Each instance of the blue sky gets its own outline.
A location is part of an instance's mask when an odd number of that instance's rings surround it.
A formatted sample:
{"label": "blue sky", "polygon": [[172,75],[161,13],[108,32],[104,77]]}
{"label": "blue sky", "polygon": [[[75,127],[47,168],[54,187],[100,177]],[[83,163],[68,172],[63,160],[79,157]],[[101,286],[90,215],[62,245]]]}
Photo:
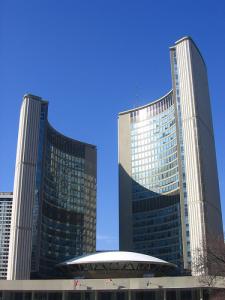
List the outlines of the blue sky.
{"label": "blue sky", "polygon": [[118,180],[117,157],[117,116],[118,112],[149,102],[165,94],[171,87],[169,47],[182,36],[191,35],[200,49],[207,64],[215,134],[223,216],[225,222],[225,127],[224,123],[225,109],[225,1],[193,1],[111,0],[88,0],[66,0],[62,1],[50,0],[0,0],[0,99],[1,103],[0,116],[0,191],[9,191],[13,190],[13,183],[18,125],[20,107],[23,95],[28,91],[50,101],[49,118],[52,125],[61,132],[76,139],[98,145],[98,186],[97,249],[118,249]]}

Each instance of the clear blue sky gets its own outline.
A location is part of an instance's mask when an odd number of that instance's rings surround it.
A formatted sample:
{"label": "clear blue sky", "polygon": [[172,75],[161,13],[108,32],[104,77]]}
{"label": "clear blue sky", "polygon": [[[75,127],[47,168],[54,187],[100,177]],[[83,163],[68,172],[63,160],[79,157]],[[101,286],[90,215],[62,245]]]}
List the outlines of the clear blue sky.
{"label": "clear blue sky", "polygon": [[13,182],[19,115],[20,106],[23,95],[28,92],[38,95],[50,101],[49,119],[54,128],[75,139],[98,145],[98,204],[97,227],[97,249],[116,249],[118,245],[118,180],[117,157],[117,116],[118,112],[146,103],[165,94],[171,87],[169,48],[176,40],[185,35],[191,35],[199,47],[207,64],[215,133],[223,216],[225,222],[225,125],[225,1],[192,1],[110,0],[80,0],[35,0],[1,0],[0,5],[0,139],[0,191],[9,191],[13,190]]}

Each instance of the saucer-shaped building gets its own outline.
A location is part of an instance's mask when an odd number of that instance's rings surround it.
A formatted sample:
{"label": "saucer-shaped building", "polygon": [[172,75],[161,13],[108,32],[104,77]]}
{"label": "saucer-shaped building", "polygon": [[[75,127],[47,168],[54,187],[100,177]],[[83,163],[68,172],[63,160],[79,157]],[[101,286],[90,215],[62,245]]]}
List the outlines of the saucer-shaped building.
{"label": "saucer-shaped building", "polygon": [[139,253],[122,251],[109,251],[107,252],[99,252],[92,254],[83,256],[66,261],[58,265],[58,268],[65,273],[66,277],[71,278],[86,278],[84,279],[93,278],[136,278],[147,277],[164,276],[175,272],[176,266],[163,260],[147,255]]}

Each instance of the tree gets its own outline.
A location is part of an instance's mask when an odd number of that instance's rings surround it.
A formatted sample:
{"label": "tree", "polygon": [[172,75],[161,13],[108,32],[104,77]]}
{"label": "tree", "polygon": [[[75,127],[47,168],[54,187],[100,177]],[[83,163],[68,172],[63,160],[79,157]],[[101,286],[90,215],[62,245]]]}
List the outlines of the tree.
{"label": "tree", "polygon": [[[193,259],[193,267],[198,275],[199,275],[199,279],[201,283],[203,283],[207,287],[211,288],[210,297],[210,299],[217,300],[224,300],[225,298],[225,244],[223,239],[215,237],[211,237],[201,248],[196,250],[195,256]],[[218,289],[213,289],[216,285],[219,279],[221,283],[221,277],[224,277],[224,288]]]}

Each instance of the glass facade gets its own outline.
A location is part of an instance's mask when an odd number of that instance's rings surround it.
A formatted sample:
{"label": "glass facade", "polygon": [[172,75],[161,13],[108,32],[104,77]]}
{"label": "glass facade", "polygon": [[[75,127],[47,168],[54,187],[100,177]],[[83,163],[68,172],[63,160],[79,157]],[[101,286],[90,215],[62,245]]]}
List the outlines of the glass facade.
{"label": "glass facade", "polygon": [[132,191],[132,208],[133,216],[132,220],[133,232],[133,240],[134,250],[156,256],[165,260],[174,262],[175,264],[180,265],[182,260],[182,245],[180,207],[178,159],[175,108],[172,91],[163,98],[156,102],[142,108],[130,112],[131,159]]}
{"label": "glass facade", "polygon": [[[179,188],[178,171],[177,146],[176,133],[175,111],[174,109],[172,93],[161,101],[147,107],[133,112],[131,112],[131,140],[132,162],[132,178],[138,183],[133,185],[133,196],[134,200],[151,195],[155,193],[167,193],[175,190]],[[140,193],[138,186],[139,185],[146,188],[151,193],[144,194]]]}
{"label": "glass facade", "polygon": [[9,251],[10,231],[11,220],[12,208],[12,202],[13,198],[12,193],[0,193],[0,279],[6,279],[7,277],[8,257]]}
{"label": "glass facade", "polygon": [[47,120],[48,104],[41,100],[41,106],[39,132],[38,154],[36,172],[36,181],[35,198],[33,210],[31,277],[54,278],[61,276],[60,272],[56,269],[57,264],[74,257],[93,252],[96,250],[96,150],[95,146],[76,141],[64,136],[51,127]]}
{"label": "glass facade", "polygon": [[46,103],[41,103],[40,123],[39,128],[39,135],[38,152],[36,172],[35,195],[33,211],[32,234],[32,259],[31,264],[32,262],[31,268],[32,272],[38,272],[39,266],[39,256],[40,250],[39,245],[40,245],[39,241],[40,233],[40,225],[39,221],[41,205],[42,185],[42,177],[44,149],[45,142],[46,128],[47,124],[48,104]]}

